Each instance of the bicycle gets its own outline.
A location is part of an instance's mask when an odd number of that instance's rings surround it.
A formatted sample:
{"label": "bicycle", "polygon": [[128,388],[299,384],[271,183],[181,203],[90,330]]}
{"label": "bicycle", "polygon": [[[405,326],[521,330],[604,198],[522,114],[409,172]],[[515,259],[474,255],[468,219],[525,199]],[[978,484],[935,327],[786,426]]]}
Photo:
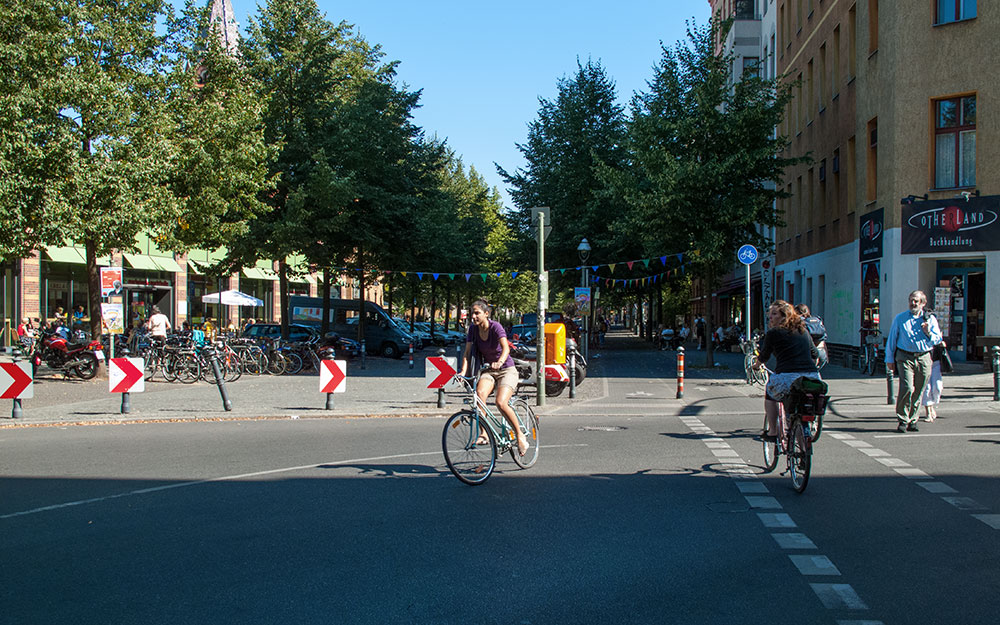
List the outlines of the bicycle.
{"label": "bicycle", "polygon": [[877,328],[860,328],[862,343],[859,355],[859,371],[870,376],[874,376],[876,372],[879,358],[879,348],[882,343],[881,331]]}
{"label": "bicycle", "polygon": [[[790,475],[793,488],[798,494],[804,492],[809,480],[811,471],[812,445],[818,438],[818,431],[814,437],[810,432],[810,427],[825,411],[828,400],[826,393],[828,389],[824,382],[810,378],[802,377],[797,380],[788,398],[778,403],[778,434],[774,440],[762,439],[765,472],[769,473],[776,468],[779,455],[786,455],[787,465],[786,472]],[[764,433],[766,434],[768,426],[766,414],[764,420]]]}
{"label": "bicycle", "polygon": [[762,366],[760,369],[754,369],[753,365],[759,353],[759,344],[760,336],[756,331],[748,342],[744,336],[741,336],[740,341],[741,348],[745,356],[744,363],[746,380],[748,385],[759,384],[763,387],[766,386],[768,379],[768,370]]}
{"label": "bicycle", "polygon": [[[526,397],[513,396],[509,403],[518,420],[518,426],[526,437],[530,445],[524,456],[519,453],[516,435],[503,415],[497,416],[477,394],[475,388],[479,378],[455,376],[463,385],[465,391],[472,396],[463,400],[473,408],[463,409],[449,417],[443,429],[442,444],[446,463],[453,474],[461,481],[470,485],[477,485],[486,481],[494,471],[498,455],[509,452],[515,463],[524,470],[535,464],[539,455],[538,421]],[[487,441],[481,442],[484,436]]]}

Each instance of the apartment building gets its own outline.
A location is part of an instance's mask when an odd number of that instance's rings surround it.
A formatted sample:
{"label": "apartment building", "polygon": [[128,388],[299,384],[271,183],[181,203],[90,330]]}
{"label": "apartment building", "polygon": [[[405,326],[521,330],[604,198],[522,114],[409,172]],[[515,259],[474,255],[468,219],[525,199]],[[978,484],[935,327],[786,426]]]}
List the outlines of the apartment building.
{"label": "apartment building", "polygon": [[977,7],[976,0],[922,0],[904,3],[873,0],[776,0],[776,71],[797,81],[796,96],[779,131],[791,138],[790,154],[811,154],[812,162],[786,171],[785,185],[791,197],[778,203],[788,225],[776,231],[776,295],[807,304],[824,317],[832,344],[859,345],[861,328],[888,327],[888,320],[905,308],[909,291],[921,288],[928,296],[956,359],[981,359],[986,341],[975,337],[1000,335],[1000,291],[987,289],[987,278],[1000,269],[1000,185],[988,174],[1000,164],[997,116],[990,116],[990,103],[996,101],[1000,87],[994,77],[1000,43],[988,35],[1000,25],[1000,12],[994,4]]}

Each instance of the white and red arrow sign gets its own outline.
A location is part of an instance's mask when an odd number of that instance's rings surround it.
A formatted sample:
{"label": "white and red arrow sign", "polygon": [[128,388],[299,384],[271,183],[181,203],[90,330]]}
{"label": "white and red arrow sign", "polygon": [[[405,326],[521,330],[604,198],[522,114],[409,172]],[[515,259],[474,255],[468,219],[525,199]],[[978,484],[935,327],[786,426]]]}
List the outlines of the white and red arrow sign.
{"label": "white and red arrow sign", "polygon": [[322,360],[320,370],[320,393],[339,393],[346,392],[347,362],[344,360]]}
{"label": "white and red arrow sign", "polygon": [[32,369],[30,361],[10,362],[0,363],[0,399],[29,399],[33,397],[33,388]]}
{"label": "white and red arrow sign", "polygon": [[144,363],[143,358],[113,358],[108,360],[109,366],[109,387],[111,393],[144,392],[144,375],[143,371]]}
{"label": "white and red arrow sign", "polygon": [[457,372],[457,358],[453,357],[437,357],[427,357],[425,360],[425,379],[428,383],[427,388],[434,389],[442,388],[448,384]]}

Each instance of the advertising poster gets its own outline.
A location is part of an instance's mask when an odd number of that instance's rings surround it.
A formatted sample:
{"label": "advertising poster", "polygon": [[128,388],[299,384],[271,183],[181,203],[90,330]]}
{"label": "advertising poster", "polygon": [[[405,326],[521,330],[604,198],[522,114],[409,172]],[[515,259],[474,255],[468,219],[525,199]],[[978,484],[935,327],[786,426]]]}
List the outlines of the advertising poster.
{"label": "advertising poster", "polygon": [[102,298],[108,298],[109,296],[122,294],[123,278],[123,267],[100,267],[101,293]]}
{"label": "advertising poster", "polygon": [[901,232],[901,254],[917,254],[933,252],[972,252],[1000,250],[1000,196],[970,197],[966,200],[962,197],[944,200],[914,201],[903,204],[901,208],[902,225]]}
{"label": "advertising poster", "polygon": [[102,319],[110,334],[122,334],[125,328],[124,309],[124,305],[120,303],[101,303],[101,309]]}
{"label": "advertising poster", "polygon": [[577,305],[579,315],[585,317],[590,315],[591,297],[591,289],[588,287],[575,287],[574,298]]}
{"label": "advertising poster", "polygon": [[882,259],[883,254],[883,235],[884,209],[880,208],[864,215],[860,219],[859,246],[859,262],[865,262]]}

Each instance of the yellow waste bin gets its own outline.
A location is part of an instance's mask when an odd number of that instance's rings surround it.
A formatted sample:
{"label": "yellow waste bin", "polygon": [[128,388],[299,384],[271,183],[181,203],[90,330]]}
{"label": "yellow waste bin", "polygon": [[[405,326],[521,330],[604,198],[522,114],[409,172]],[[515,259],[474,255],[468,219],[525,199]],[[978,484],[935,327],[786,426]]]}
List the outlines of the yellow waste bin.
{"label": "yellow waste bin", "polygon": [[566,361],[566,326],[562,323],[545,323],[545,364],[564,364]]}

